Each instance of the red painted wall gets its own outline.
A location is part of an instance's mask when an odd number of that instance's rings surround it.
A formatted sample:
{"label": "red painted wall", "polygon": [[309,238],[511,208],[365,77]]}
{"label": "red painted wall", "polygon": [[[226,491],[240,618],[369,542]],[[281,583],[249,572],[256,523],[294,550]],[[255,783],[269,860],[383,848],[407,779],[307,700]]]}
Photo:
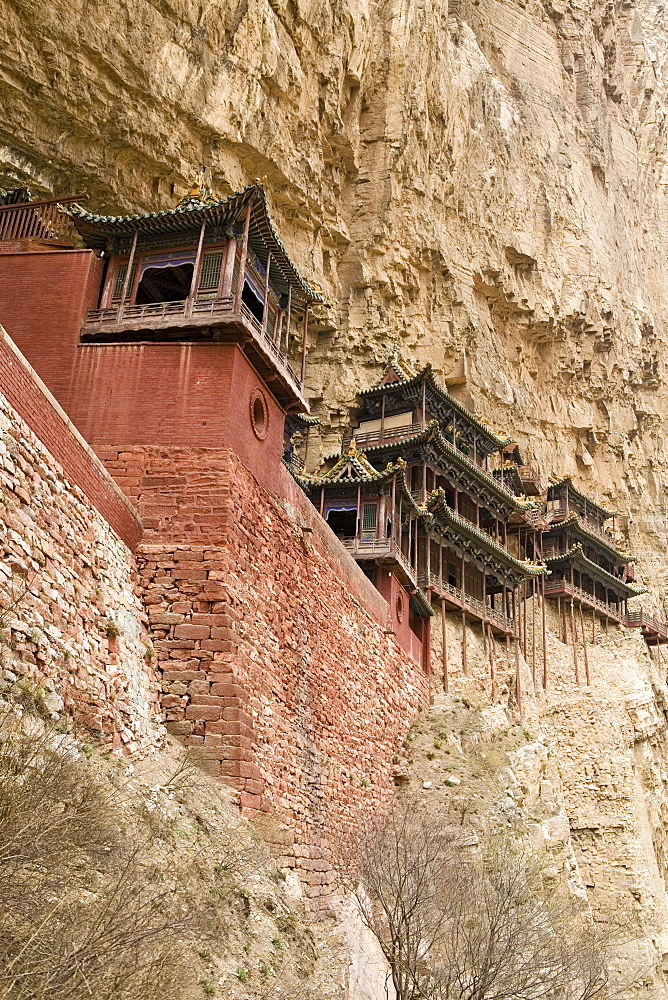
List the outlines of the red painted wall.
{"label": "red painted wall", "polygon": [[35,374],[0,326],[0,391],[61,466],[73,485],[78,486],[130,549],[135,549],[141,535],[141,526],[137,515],[129,503],[116,487],[90,448],[81,440],[65,415],[43,385],[35,378]]}
{"label": "red painted wall", "polygon": [[4,254],[0,255],[0,323],[49,389],[68,413],[66,398],[70,388],[80,330],[87,309],[96,307],[103,263],[91,250],[61,251]]}
{"label": "red painted wall", "polygon": [[[284,413],[239,347],[233,344],[206,343],[79,344],[80,329],[87,309],[96,305],[103,264],[91,251],[59,251],[53,253],[0,254],[0,321],[87,441],[95,447],[119,443],[205,448],[232,448],[262,483],[276,490],[281,467]],[[269,419],[265,438],[259,439],[253,431],[250,412],[252,392],[261,390]]]}

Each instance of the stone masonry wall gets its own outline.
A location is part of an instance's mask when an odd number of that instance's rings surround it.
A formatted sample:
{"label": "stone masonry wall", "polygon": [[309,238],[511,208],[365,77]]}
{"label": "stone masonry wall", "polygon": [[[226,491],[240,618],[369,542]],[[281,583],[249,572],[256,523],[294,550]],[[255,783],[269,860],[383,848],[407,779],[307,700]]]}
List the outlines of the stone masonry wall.
{"label": "stone masonry wall", "polygon": [[128,451],[98,449],[110,469],[145,518],[145,534],[137,559],[162,676],[167,727],[202,752],[212,773],[239,789],[242,809],[256,816],[264,814],[284,864],[298,867],[309,898],[321,897],[334,877],[328,866],[330,846],[382,808],[392,786],[392,760],[417,712],[429,699],[429,676],[400,649],[390,628],[387,604],[342,549],[285,470],[281,501],[260,487],[232,451],[148,448],[137,446]]}
{"label": "stone masonry wall", "polygon": [[[98,503],[126,534],[139,538],[140,522],[99,462],[78,437],[62,412],[0,328],[0,589],[0,668],[3,685],[32,695],[53,718],[65,710],[107,742],[130,753],[148,745],[157,735],[157,688],[144,613],[139,596],[132,552],[97,508]],[[49,440],[53,450],[46,450],[41,436]],[[67,472],[54,452],[69,466]]]}

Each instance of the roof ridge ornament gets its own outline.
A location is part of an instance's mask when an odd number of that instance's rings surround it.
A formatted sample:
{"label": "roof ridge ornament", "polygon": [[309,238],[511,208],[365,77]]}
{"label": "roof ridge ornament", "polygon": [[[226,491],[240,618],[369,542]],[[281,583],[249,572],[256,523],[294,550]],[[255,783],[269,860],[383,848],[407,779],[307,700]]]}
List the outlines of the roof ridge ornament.
{"label": "roof ridge ornament", "polygon": [[178,209],[183,209],[204,208],[216,202],[215,198],[210,187],[205,184],[207,168],[203,165],[200,171],[196,173],[193,179],[189,193],[185,195],[179,202],[177,206]]}

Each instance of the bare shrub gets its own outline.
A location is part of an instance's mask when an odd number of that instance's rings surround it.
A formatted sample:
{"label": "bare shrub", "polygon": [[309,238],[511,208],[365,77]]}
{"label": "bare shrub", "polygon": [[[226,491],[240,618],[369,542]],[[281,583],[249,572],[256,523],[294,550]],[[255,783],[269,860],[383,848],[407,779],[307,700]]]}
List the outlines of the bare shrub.
{"label": "bare shrub", "polygon": [[597,933],[586,912],[579,911],[575,903],[546,882],[543,864],[535,854],[511,838],[500,838],[475,849],[461,836],[426,823],[414,802],[397,809],[383,828],[365,841],[358,863],[348,867],[348,883],[364,923],[375,933],[389,965],[398,1000],[545,1000],[558,997],[567,1000],[595,1000],[610,995],[607,942]]}
{"label": "bare shrub", "polygon": [[121,1000],[183,997],[188,971],[186,929],[196,929],[199,913],[182,875],[153,862],[141,828],[130,823],[72,742],[56,736],[37,721],[5,717],[0,723],[0,1000]]}

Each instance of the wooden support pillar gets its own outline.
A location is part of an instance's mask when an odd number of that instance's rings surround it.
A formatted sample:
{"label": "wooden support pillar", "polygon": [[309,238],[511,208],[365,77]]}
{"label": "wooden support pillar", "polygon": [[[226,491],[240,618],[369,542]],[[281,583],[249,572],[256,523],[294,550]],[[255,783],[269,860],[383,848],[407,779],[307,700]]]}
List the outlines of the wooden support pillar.
{"label": "wooden support pillar", "polygon": [[269,289],[270,281],[270,271],[272,255],[269,251],[267,259],[264,293],[264,297],[262,323],[262,330],[263,334],[266,332],[268,319]]}
{"label": "wooden support pillar", "polygon": [[577,633],[575,620],[574,603],[573,597],[571,595],[570,606],[571,632],[572,639],[573,659],[574,670],[576,682],[579,686],[580,682],[579,667],[577,651]]}
{"label": "wooden support pillar", "polygon": [[516,693],[517,706],[521,719],[523,713],[521,682],[520,660],[519,655],[519,639],[517,633],[515,636],[515,671]]}
{"label": "wooden support pillar", "polygon": [[489,645],[490,667],[491,691],[491,698],[492,704],[495,704],[497,699],[497,688],[496,665],[494,646],[494,639],[491,624],[487,622],[488,638]]}
{"label": "wooden support pillar", "polygon": [[559,605],[562,633],[562,640],[565,645],[568,645],[568,639],[566,617],[566,598],[559,596]]}
{"label": "wooden support pillar", "polygon": [[193,307],[197,294],[201,271],[204,238],[205,236],[206,220],[204,220],[201,225],[190,289],[186,305],[186,316],[191,316],[193,311]]}
{"label": "wooden support pillar", "polygon": [[590,674],[587,645],[585,631],[582,603],[580,601],[579,606],[582,639],[584,655],[586,682],[587,686],[590,686],[591,681]]}
{"label": "wooden support pillar", "polygon": [[384,437],[385,411],[386,405],[386,396],[384,392],[383,394],[381,404],[380,432],[380,443],[383,443]]}
{"label": "wooden support pillar", "polygon": [[596,640],[596,616],[594,610],[592,610],[592,630],[591,636],[592,645]]}
{"label": "wooden support pillar", "polygon": [[131,246],[123,288],[117,319],[117,324],[121,321],[124,313],[128,291],[130,283],[135,256],[138,237],[138,230],[135,230]]}
{"label": "wooden support pillar", "polygon": [[527,582],[525,578],[522,587],[523,596],[522,613],[523,624],[522,633],[522,637],[523,641],[522,646],[524,658],[527,659],[527,648],[528,646],[527,639]]}
{"label": "wooden support pillar", "polygon": [[[464,675],[468,676],[467,663],[467,650],[466,627],[466,617],[464,608],[462,608],[462,667]],[[462,554],[462,566],[461,570],[462,576],[461,585],[462,599],[462,603],[465,604],[466,589],[465,580],[465,558]]]}
{"label": "wooden support pillar", "polygon": [[541,587],[541,608],[542,630],[543,665],[543,689],[547,691],[548,683],[547,648],[546,639],[546,627],[545,582],[545,577],[541,575],[540,589]]}
{"label": "wooden support pillar", "polygon": [[444,693],[448,694],[449,690],[448,664],[447,655],[447,639],[446,616],[446,612],[445,599],[441,599],[441,606],[442,640],[442,655],[443,677]]}
{"label": "wooden support pillar", "polygon": [[486,617],[486,574],[483,570],[482,591],[483,619],[482,625],[483,647],[483,652],[487,654],[487,640]]}
{"label": "wooden support pillar", "polygon": [[301,363],[300,384],[303,385],[305,377],[306,362],[307,340],[309,309],[309,305],[306,303],[303,322],[302,345]]}
{"label": "wooden support pillar", "polygon": [[532,674],[534,689],[536,685],[536,583],[535,578],[532,578],[531,584],[532,588],[532,669]]}
{"label": "wooden support pillar", "polygon": [[292,304],[292,286],[291,283],[288,287],[288,299],[285,323],[285,345],[284,352],[286,356],[288,355],[291,318]]}
{"label": "wooden support pillar", "polygon": [[248,249],[248,240],[252,205],[249,203],[246,210],[245,217],[239,269],[237,279],[237,288],[235,289],[234,312],[236,314],[240,313],[241,307],[243,290],[245,279],[245,273]]}

